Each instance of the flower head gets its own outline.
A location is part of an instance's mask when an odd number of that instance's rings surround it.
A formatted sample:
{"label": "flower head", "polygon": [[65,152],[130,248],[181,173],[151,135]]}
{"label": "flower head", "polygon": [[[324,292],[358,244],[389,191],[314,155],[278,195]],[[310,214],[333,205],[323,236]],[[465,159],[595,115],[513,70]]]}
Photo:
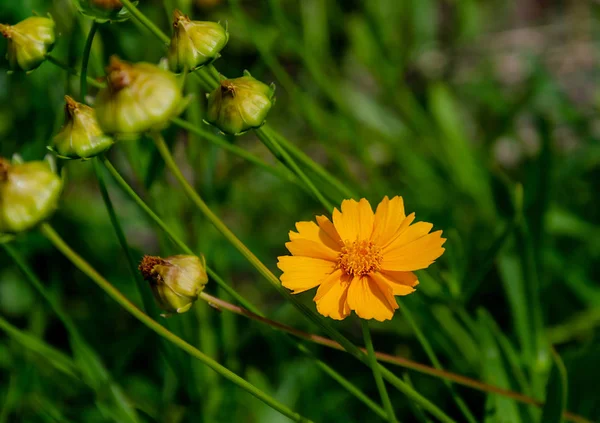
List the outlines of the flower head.
{"label": "flower head", "polygon": [[274,102],[274,84],[267,85],[253,78],[248,72],[244,72],[244,76],[239,78],[222,80],[219,85],[208,97],[206,121],[220,129],[224,134],[239,135],[253,128],[258,128],[264,124],[267,116]]}
{"label": "flower head", "polygon": [[341,210],[334,209],[332,223],[326,216],[316,216],[317,222],[297,222],[296,227],[298,232],[290,231],[290,242],[285,244],[292,255],[279,257],[278,266],[283,272],[281,279],[282,285],[297,294],[319,286],[314,299],[319,313],[337,320],[343,320],[353,309],[360,318],[382,321],[391,319],[397,306],[394,295],[407,295],[415,291],[418,280],[413,271],[426,268],[443,254],[445,239],[441,237],[442,230],[430,233],[433,224],[421,222],[412,224],[415,218],[414,212],[406,217],[402,197],[397,196],[391,199],[386,196],[378,206],[374,214],[367,199],[342,201]]}
{"label": "flower head", "polygon": [[14,234],[28,230],[50,217],[57,207],[63,184],[62,179],[53,172],[49,163],[42,161],[33,161],[24,163],[12,162],[0,157],[0,233]]}
{"label": "flower head", "polygon": [[179,114],[183,109],[185,102],[182,97],[180,84],[175,75],[152,64],[143,62],[133,64],[120,60],[113,55],[107,68],[107,87],[99,91],[96,103],[96,113],[99,125],[104,132],[119,139],[135,138],[144,132],[164,129],[171,118]]}
{"label": "flower head", "polygon": [[46,58],[46,54],[52,50],[55,42],[55,23],[51,18],[41,17],[30,17],[12,26],[0,24],[0,32],[8,41],[8,47],[6,56],[9,62],[10,67],[14,70],[30,71],[38,67]]}
{"label": "flower head", "polygon": [[185,69],[192,71],[212,62],[220,56],[220,51],[224,48],[227,43],[229,36],[226,28],[215,22],[193,21],[187,16],[178,10],[175,10],[173,16],[173,23],[174,31],[170,43],[167,57],[170,69],[174,72],[181,72]]}
{"label": "flower head", "polygon": [[143,276],[150,284],[154,296],[161,308],[169,313],[183,313],[189,310],[198,297],[199,293],[203,290],[208,280],[204,260],[192,255],[177,255],[164,258],[152,256],[145,256],[140,264],[139,269]]}
{"label": "flower head", "polygon": [[65,121],[59,132],[53,139],[53,146],[48,148],[62,158],[69,159],[87,159],[103,152],[112,146],[113,140],[108,136],[103,133],[99,126],[96,118],[96,114],[94,109],[74,100],[69,96],[65,96]]}

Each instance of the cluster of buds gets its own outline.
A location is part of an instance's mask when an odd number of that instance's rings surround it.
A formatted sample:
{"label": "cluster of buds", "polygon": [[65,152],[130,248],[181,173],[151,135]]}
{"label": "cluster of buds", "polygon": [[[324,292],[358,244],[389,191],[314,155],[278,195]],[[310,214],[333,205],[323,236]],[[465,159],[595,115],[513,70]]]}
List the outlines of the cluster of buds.
{"label": "cluster of buds", "polygon": [[104,132],[113,136],[118,139],[126,139],[137,138],[139,134],[149,131],[158,131],[166,127],[170,119],[182,112],[186,104],[182,97],[180,84],[175,74],[149,63],[144,62],[133,64],[123,61],[113,56],[107,69],[107,87],[99,92],[96,101],[96,111],[98,122]]}
{"label": "cluster of buds", "polygon": [[12,70],[30,71],[36,69],[46,58],[46,54],[52,50],[55,42],[55,22],[50,18],[36,16],[28,18],[12,26],[8,25],[0,24],[0,33],[8,40],[6,57]]}
{"label": "cluster of buds", "polygon": [[206,121],[214,125],[226,134],[239,135],[251,129],[258,128],[264,124],[268,113],[274,101],[274,95],[275,87],[273,83],[269,86],[257,80],[246,71],[243,76],[239,78],[222,80],[217,88],[208,97],[208,104]]}
{"label": "cluster of buds", "polygon": [[95,20],[100,23],[109,21],[112,22],[120,22],[129,18],[129,13],[120,0],[76,0],[75,3],[79,11],[83,14],[94,19]]}
{"label": "cluster of buds", "polygon": [[100,128],[96,118],[96,113],[94,109],[76,101],[69,96],[65,96],[65,121],[62,127],[58,133],[53,139],[53,146],[47,148],[56,153],[58,157],[66,159],[87,159],[97,155],[105,151],[112,146],[114,142],[111,137],[107,136]]}
{"label": "cluster of buds", "polygon": [[23,163],[19,161],[12,162],[0,157],[0,233],[7,234],[16,234],[30,229],[49,217],[56,210],[62,187],[62,179],[54,173],[50,164],[44,161],[34,161]]}
{"label": "cluster of buds", "polygon": [[159,306],[169,315],[173,313],[183,313],[189,310],[208,281],[204,260],[192,255],[176,255],[165,258],[153,256],[144,256],[139,266],[140,273],[149,283],[154,296]]}
{"label": "cluster of buds", "polygon": [[219,23],[200,21],[193,21],[187,16],[178,10],[175,10],[173,16],[173,25],[174,31],[171,39],[167,56],[169,67],[173,72],[193,71],[207,64],[211,63],[220,56],[220,51],[224,48],[228,41],[229,36],[226,28],[222,27]]}

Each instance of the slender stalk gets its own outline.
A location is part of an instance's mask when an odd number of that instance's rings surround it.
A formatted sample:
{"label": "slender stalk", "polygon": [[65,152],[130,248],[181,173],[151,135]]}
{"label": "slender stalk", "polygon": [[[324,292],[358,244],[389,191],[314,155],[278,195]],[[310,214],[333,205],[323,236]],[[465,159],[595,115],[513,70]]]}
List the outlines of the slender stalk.
{"label": "slender stalk", "polygon": [[87,71],[89,60],[94,38],[97,31],[99,27],[99,23],[97,21],[93,20],[86,40],[83,53],[81,69],[80,76],[80,96],[83,103],[85,103],[85,98],[87,94]]}
{"label": "slender stalk", "polygon": [[121,0],[124,6],[131,14],[134,17],[147,28],[162,42],[166,45],[170,43],[170,38],[164,33],[151,21],[142,13],[128,0]]}
{"label": "slender stalk", "polygon": [[[161,218],[152,211],[127,183],[118,172],[106,158],[102,157],[103,163],[117,182],[122,188],[138,205],[172,240],[181,250],[189,254],[195,253],[171,231]],[[244,308],[222,301],[205,293],[201,293],[201,298],[206,299],[211,304],[228,305],[232,311],[239,310],[238,314],[252,316],[258,320],[263,320],[268,321],[258,309],[235,291],[213,270],[207,266],[207,271],[210,277],[222,288],[240,303],[244,305]],[[310,350],[300,343],[294,342],[295,346],[302,352],[314,359],[317,365],[366,405],[383,418],[386,417],[385,411],[365,395],[348,380],[328,365],[321,361],[310,352]]]}
{"label": "slender stalk", "polygon": [[110,283],[104,278],[88,263],[65,243],[49,224],[45,223],[40,226],[41,233],[74,265],[91,279],[112,298],[137,319],[152,330],[206,365],[221,375],[274,409],[296,422],[310,422],[310,421],[240,377],[185,341],[169,331],[138,308]]}
{"label": "slender stalk", "polygon": [[281,147],[278,141],[268,129],[260,128],[255,131],[260,140],[266,145],[274,149],[278,158],[294,172],[309,189],[310,191],[315,197],[325,208],[329,212],[333,211],[333,206],[323,195],[320,191],[298,166],[288,152]]}
{"label": "slender stalk", "polygon": [[[58,67],[64,70],[68,73],[76,77],[80,77],[80,73],[75,69],[69,66],[63,62],[53,56],[46,54],[45,58],[49,62]],[[87,83],[97,88],[101,88],[105,87],[105,84],[94,79],[88,76],[86,76]]]}
{"label": "slender stalk", "polygon": [[[154,132],[153,137],[156,145],[167,166],[178,181],[190,199],[205,216],[240,253],[256,268],[261,275],[267,279],[277,291],[289,301],[310,320],[323,329],[347,351],[368,366],[368,357],[357,347],[332,326],[327,320],[301,303],[281,285],[278,279],[233,233],[212,211],[185,178],[175,162],[161,134]],[[409,398],[419,403],[422,407],[440,420],[447,423],[453,423],[454,421],[430,401],[411,388],[398,377],[379,364],[384,378]]]}
{"label": "slender stalk", "polygon": [[[443,370],[443,369],[431,345],[412,316],[412,314],[407,307],[400,304],[400,310],[412,328],[418,340],[425,351],[428,357],[436,369]],[[452,385],[446,380],[444,381],[449,390],[452,397],[466,419],[470,423],[477,423],[476,419],[472,414],[467,405],[454,389]]]}
{"label": "slender stalk", "polygon": [[377,362],[377,358],[376,358],[371,335],[367,320],[361,319],[361,321],[363,336],[368,355],[369,362],[384,408],[387,414],[387,418],[390,423],[396,423],[397,421],[390,399]]}
{"label": "slender stalk", "polygon": [[179,118],[174,118],[170,120],[178,126],[201,137],[214,144],[219,146],[228,151],[260,167],[270,173],[296,185],[304,189],[307,189],[302,183],[301,185],[295,175],[284,168],[280,168],[269,165],[258,157],[247,151],[235,145],[229,143],[221,137],[188,122]]}

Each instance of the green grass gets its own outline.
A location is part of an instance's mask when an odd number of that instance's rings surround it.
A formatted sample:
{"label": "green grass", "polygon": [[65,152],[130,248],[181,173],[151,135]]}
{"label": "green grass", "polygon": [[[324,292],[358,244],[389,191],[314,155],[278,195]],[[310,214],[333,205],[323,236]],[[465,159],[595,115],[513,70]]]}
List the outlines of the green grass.
{"label": "green grass", "polygon": [[[116,144],[104,157],[90,161],[58,161],[67,180],[60,207],[49,223],[83,261],[60,253],[49,226],[20,235],[0,249],[0,422],[274,422],[305,418],[314,421],[421,421],[519,422],[600,421],[598,377],[600,289],[598,283],[600,216],[596,204],[600,164],[597,111],[596,61],[575,54],[594,47],[597,5],[417,0],[359,2],[266,0],[259,2],[238,1],[140,0],[140,20],[100,25],[89,50],[89,63],[82,68],[91,21],[66,0],[3,3],[0,9],[0,23],[13,24],[35,13],[53,15],[59,35],[50,60],[31,73],[6,74],[7,61],[0,61],[0,156],[40,160],[63,119],[63,95],[81,96],[80,78],[55,63],[96,80],[113,53],[126,60],[157,62],[166,52],[160,37],[171,35],[170,12],[176,6],[196,19],[228,22],[230,39],[219,60],[185,81],[185,92],[194,96],[187,110],[162,133],[165,141],[150,137]],[[345,198],[366,198],[376,205],[384,195],[402,195],[408,211],[444,230],[446,253],[420,276],[417,292],[402,299],[392,322],[368,323],[375,350],[411,360],[403,369],[380,358],[378,367],[356,348],[366,346],[358,319],[332,321],[316,316],[311,292],[292,297],[278,285],[276,264],[295,222],[329,212]],[[144,254],[167,255],[189,252],[205,255],[211,275],[205,292],[255,313],[236,313],[200,300],[189,313],[164,319],[134,268]],[[238,78],[245,68],[260,81],[277,84],[277,99],[264,128],[237,137],[225,136],[203,122],[206,91],[216,84],[217,73]],[[309,334],[323,335],[339,342],[350,354],[270,329],[260,316]],[[88,80],[83,89],[92,100],[100,84]],[[413,362],[431,366],[424,374]]]}

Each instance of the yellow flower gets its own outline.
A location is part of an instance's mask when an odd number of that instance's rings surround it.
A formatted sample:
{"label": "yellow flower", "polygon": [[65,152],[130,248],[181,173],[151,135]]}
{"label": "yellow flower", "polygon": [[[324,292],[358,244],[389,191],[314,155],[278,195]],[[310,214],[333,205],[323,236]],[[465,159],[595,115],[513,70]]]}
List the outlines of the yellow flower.
{"label": "yellow flower", "polygon": [[446,251],[442,246],[446,240],[441,237],[442,230],[430,233],[433,225],[425,222],[412,223],[415,218],[414,212],[406,217],[402,197],[397,196],[391,199],[385,196],[374,213],[367,199],[342,201],[341,212],[336,208],[333,213],[333,223],[325,216],[316,216],[318,225],[313,222],[297,222],[296,227],[298,232],[290,231],[290,241],[285,245],[292,255],[278,257],[278,267],[284,272],[280,278],[283,286],[297,294],[319,286],[314,299],[319,313],[337,320],[343,320],[353,309],[360,318],[382,321],[391,319],[398,306],[394,296],[411,294],[419,282],[413,271],[426,268]]}

